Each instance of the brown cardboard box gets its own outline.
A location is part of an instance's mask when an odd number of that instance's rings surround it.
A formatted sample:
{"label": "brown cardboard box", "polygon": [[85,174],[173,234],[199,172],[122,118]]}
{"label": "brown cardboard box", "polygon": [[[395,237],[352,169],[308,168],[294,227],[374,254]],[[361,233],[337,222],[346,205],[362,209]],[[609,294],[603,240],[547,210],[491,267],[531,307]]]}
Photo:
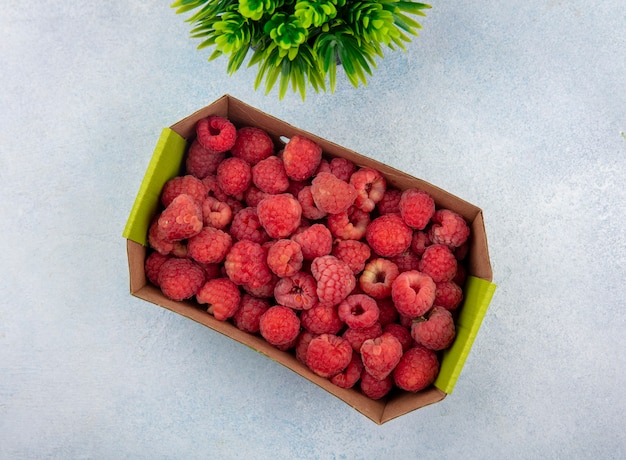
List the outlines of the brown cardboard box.
{"label": "brown cardboard box", "polygon": [[[486,237],[481,209],[437,187],[309,133],[301,130],[225,94],[217,101],[163,130],[136,199],[124,232],[127,244],[131,294],[135,296],[185,316],[246,345],[297,373],[344,401],[350,406],[379,424],[424,406],[441,401],[451,392],[463,366],[494,291]],[[226,116],[237,126],[256,126],[268,132],[277,146],[295,134],[301,134],[317,142],[325,154],[347,158],[360,166],[372,167],[382,172],[390,185],[403,189],[414,187],[427,191],[434,199],[437,206],[455,210],[469,222],[472,232],[468,264],[469,275],[465,298],[457,324],[457,338],[451,349],[444,353],[439,377],[433,386],[417,393],[398,392],[376,402],[352,389],[343,389],[316,375],[289,353],[279,351],[259,337],[243,332],[228,322],[217,321],[211,315],[200,309],[194,301],[177,302],[168,299],[155,287],[147,282],[144,270],[148,226],[158,207],[160,191],[167,180],[182,172],[184,153],[189,141],[195,137],[195,125],[198,120],[210,115]]]}

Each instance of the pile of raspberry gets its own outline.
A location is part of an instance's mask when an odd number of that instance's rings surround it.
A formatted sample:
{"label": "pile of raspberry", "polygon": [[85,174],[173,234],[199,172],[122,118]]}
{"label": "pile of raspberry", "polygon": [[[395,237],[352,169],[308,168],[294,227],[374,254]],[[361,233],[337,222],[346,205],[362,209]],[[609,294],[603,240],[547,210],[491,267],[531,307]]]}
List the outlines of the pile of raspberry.
{"label": "pile of raspberry", "polygon": [[278,349],[293,354],[313,372],[342,388],[354,388],[373,399],[381,399],[393,391],[417,392],[431,385],[438,374],[441,352],[452,345],[456,335],[455,321],[463,296],[470,229],[463,217],[454,211],[437,207],[431,195],[415,188],[400,190],[392,186],[378,170],[358,166],[347,159],[327,156],[316,142],[297,134],[280,146],[262,129],[249,126],[237,127],[225,117],[211,116],[199,121],[185,157],[185,173],[166,182],[161,194],[161,206],[150,227],[148,238],[150,248],[145,263],[146,278],[174,301],[192,300],[220,321],[228,321],[247,333],[258,335]]}

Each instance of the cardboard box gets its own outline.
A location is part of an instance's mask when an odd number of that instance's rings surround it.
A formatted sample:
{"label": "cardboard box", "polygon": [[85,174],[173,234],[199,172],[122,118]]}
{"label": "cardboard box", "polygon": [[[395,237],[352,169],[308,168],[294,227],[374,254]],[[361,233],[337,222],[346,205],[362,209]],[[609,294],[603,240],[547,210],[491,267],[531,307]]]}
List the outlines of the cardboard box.
{"label": "cardboard box", "polygon": [[[194,320],[253,349],[299,374],[340,399],[375,422],[380,424],[424,406],[441,401],[453,390],[495,290],[493,282],[486,236],[481,209],[433,185],[299,129],[227,95],[162,131],[140,188],[123,234],[127,241],[127,247],[131,294]],[[470,224],[472,232],[468,263],[468,279],[465,289],[465,297],[457,322],[457,337],[452,347],[444,352],[438,377],[432,386],[417,393],[395,393],[381,400],[374,401],[361,394],[357,390],[340,388],[313,373],[291,354],[277,350],[259,337],[243,332],[230,323],[218,321],[204,311],[193,301],[178,302],[170,300],[146,280],[144,265],[147,249],[147,232],[149,225],[159,206],[160,191],[167,180],[183,172],[185,151],[188,144],[195,136],[195,125],[198,120],[211,115],[227,116],[236,126],[256,126],[268,132],[277,145],[296,134],[304,135],[318,143],[326,155],[346,157],[358,165],[376,168],[384,174],[389,184],[401,189],[415,187],[427,191],[435,200],[437,207],[444,207],[460,213]]]}

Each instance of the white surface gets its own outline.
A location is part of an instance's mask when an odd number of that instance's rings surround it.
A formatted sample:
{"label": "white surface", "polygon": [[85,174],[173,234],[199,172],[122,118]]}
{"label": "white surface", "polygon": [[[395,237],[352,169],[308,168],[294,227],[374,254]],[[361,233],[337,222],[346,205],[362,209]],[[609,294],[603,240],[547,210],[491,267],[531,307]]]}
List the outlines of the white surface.
{"label": "white surface", "polygon": [[[626,358],[626,248],[626,3],[610,0],[594,5],[580,1],[434,2],[420,36],[404,52],[388,52],[366,88],[354,89],[341,78],[335,95],[310,93],[306,103],[290,92],[284,100],[252,90],[253,69],[226,76],[224,61],[205,62],[209,52],[196,51],[187,23],[163,2],[43,2],[4,3],[0,17],[0,250],[0,458],[569,458],[626,458]],[[297,126],[427,180],[483,208],[497,291],[454,393],[440,403],[378,426],[330,395],[277,364],[197,324],[130,296],[122,231],[160,130],[227,92]]]}

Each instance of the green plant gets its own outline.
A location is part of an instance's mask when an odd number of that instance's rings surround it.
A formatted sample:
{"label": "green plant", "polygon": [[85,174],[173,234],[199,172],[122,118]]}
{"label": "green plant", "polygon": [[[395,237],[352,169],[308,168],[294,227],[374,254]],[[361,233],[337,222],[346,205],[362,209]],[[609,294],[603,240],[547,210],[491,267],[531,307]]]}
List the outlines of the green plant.
{"label": "green plant", "polygon": [[249,55],[248,66],[259,66],[254,88],[264,85],[267,94],[278,83],[279,98],[283,98],[290,86],[305,99],[307,86],[317,91],[336,90],[337,66],[341,65],[346,76],[353,86],[366,85],[368,77],[376,66],[376,59],[384,57],[384,48],[405,50],[405,46],[421,27],[413,16],[425,16],[424,10],[431,7],[427,4],[403,0],[177,0],[171,5],[178,14],[196,10],[186,21],[192,24],[191,38],[201,39],[198,49],[209,47],[214,49],[208,60],[213,60],[223,55],[228,57],[227,73],[232,74],[239,70]]}

